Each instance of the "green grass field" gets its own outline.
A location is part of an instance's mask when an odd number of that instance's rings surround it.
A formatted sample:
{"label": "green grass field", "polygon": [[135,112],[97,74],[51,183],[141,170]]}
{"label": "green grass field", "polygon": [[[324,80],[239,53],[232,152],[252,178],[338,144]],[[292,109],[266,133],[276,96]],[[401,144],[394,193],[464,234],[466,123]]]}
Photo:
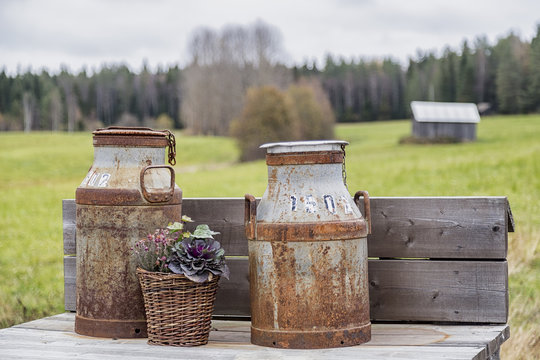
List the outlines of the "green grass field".
{"label": "green grass field", "polygon": [[[430,145],[399,145],[399,138],[410,134],[410,121],[397,121],[380,123],[340,125],[336,130],[336,138],[349,141],[346,158],[348,184],[351,191],[368,190],[371,196],[462,196],[477,195],[508,196],[516,222],[516,232],[510,235],[509,241],[511,338],[503,347],[503,358],[540,358],[540,157],[540,115],[526,116],[486,117],[478,126],[478,142],[462,144]],[[38,133],[0,133],[0,328],[63,311],[63,287],[61,199],[74,197],[76,188],[85,176],[93,157],[91,133],[66,134]],[[183,190],[185,197],[240,197],[247,193],[261,196],[266,186],[266,166],[264,161],[237,164],[238,152],[232,139],[209,137],[185,137],[177,132],[177,183]]]}

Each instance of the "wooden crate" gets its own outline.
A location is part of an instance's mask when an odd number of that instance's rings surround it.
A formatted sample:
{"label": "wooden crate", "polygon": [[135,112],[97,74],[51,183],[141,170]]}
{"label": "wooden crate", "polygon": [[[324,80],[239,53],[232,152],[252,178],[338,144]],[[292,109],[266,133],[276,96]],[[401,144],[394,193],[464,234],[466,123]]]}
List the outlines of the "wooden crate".
{"label": "wooden crate", "polygon": [[[371,199],[372,226],[374,232],[368,236],[370,311],[372,321],[393,322],[426,322],[494,324],[506,323],[508,318],[508,272],[507,255],[508,231],[513,231],[514,225],[508,201],[505,197],[419,197],[415,198],[375,197]],[[231,272],[231,280],[221,280],[215,307],[215,316],[245,318],[250,317],[247,244],[244,232],[244,198],[184,198],[182,212],[196,220],[195,224],[204,223],[222,234],[216,237],[225,248]],[[75,311],[75,257],[76,241],[75,200],[63,200],[65,299],[65,309]]]}

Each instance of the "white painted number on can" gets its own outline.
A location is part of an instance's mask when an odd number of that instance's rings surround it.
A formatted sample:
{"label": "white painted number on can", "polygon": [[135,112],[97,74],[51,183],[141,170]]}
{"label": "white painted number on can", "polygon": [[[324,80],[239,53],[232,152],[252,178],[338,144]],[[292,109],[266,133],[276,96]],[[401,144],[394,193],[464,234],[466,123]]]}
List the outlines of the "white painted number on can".
{"label": "white painted number on can", "polygon": [[290,197],[291,201],[291,211],[293,211],[293,212],[297,210],[297,197],[295,195],[291,195]]}
{"label": "white painted number on can", "polygon": [[334,199],[331,195],[324,195],[323,197],[325,205],[327,209],[330,213],[334,214],[336,213],[336,209]]}
{"label": "white painted number on can", "polygon": [[83,180],[80,186],[85,186],[87,183],[91,175],[90,174],[89,172]]}
{"label": "white painted number on can", "polygon": [[93,173],[89,181],[88,182],[88,186],[94,186],[99,175],[99,173]]}
{"label": "white painted number on can", "polygon": [[309,213],[315,213],[317,210],[317,203],[313,196],[311,195],[307,195],[305,199],[305,204],[306,212]]}
{"label": "white painted number on can", "polygon": [[344,208],[345,214],[349,214],[353,213],[353,210],[348,200],[343,196],[340,197],[340,202],[343,204]]}
{"label": "white painted number on can", "polygon": [[107,185],[107,183],[111,176],[109,173],[105,173],[101,174],[101,177],[98,183],[98,187],[106,187]]}

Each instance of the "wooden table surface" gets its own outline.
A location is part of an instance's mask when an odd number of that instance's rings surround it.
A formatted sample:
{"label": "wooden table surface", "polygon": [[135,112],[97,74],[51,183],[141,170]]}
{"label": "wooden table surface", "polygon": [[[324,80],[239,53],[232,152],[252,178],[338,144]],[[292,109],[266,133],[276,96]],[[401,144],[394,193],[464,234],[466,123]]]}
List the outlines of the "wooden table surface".
{"label": "wooden table surface", "polygon": [[505,325],[445,325],[423,324],[372,324],[372,341],[359,346],[317,350],[276,349],[252,345],[250,342],[249,321],[214,321],[208,344],[204,346],[184,348],[148,345],[145,339],[112,339],[87,337],[74,333],[74,313],[64,313],[0,330],[0,359],[129,359],[317,359],[479,359],[498,358],[499,347],[509,336],[509,327]]}

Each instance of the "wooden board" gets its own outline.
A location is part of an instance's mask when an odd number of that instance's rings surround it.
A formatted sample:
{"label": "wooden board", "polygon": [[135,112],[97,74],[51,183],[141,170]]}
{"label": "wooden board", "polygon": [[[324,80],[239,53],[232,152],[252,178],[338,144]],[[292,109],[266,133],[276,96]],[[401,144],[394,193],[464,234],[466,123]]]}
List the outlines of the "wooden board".
{"label": "wooden board", "polygon": [[230,269],[230,280],[224,279],[220,280],[215,304],[214,315],[219,316],[246,317],[250,316],[250,304],[248,266],[248,262],[247,258],[228,258],[227,263]]}
{"label": "wooden board", "polygon": [[507,253],[509,207],[507,199],[503,197],[474,197],[468,198],[450,197],[448,198],[376,198],[371,201],[372,233],[368,238],[369,257],[453,259],[506,259]]}
{"label": "wooden board", "polygon": [[63,241],[64,255],[76,255],[76,207],[75,200],[71,199],[64,199],[62,202],[63,226]]}
{"label": "wooden board", "polygon": [[377,321],[419,321],[481,323],[506,323],[508,316],[508,273],[506,261],[438,261],[416,260],[369,260],[370,306],[371,319]]}
{"label": "wooden board", "polygon": [[182,213],[192,218],[195,222],[189,226],[194,227],[199,224],[208,224],[211,229],[221,232],[215,238],[221,242],[228,255],[237,256],[248,256],[248,244],[245,236],[244,223],[244,199],[240,198],[184,198],[182,204]]}
{"label": "wooden board", "polygon": [[[513,231],[513,222],[508,202],[505,197],[446,197],[394,198],[371,198],[372,225],[373,233],[368,236],[369,257],[456,259],[505,259],[507,254],[507,231]],[[239,256],[247,256],[247,240],[244,233],[244,198],[184,198],[183,203],[183,213],[195,219],[193,227],[203,222],[222,234],[216,237],[223,245],[228,255]],[[63,200],[64,218],[64,254],[75,254],[75,209],[74,200]]]}
{"label": "wooden board", "polygon": [[[507,261],[485,261],[481,262],[465,261],[390,260],[369,260],[369,276],[370,316],[373,321],[422,321],[468,323],[506,323],[508,315]],[[219,286],[214,315],[219,316],[250,317],[248,269],[248,259],[233,258],[228,261],[231,271],[231,280],[221,279]],[[65,257],[66,281],[66,310],[75,311],[75,287],[74,278],[71,274],[75,271],[75,257]]]}
{"label": "wooden board", "polygon": [[372,324],[372,341],[362,345],[342,348],[314,350],[299,350],[277,349],[257,346],[250,343],[250,323],[237,321],[214,321],[208,345],[191,348],[181,348],[146,345],[146,339],[117,339],[93,338],[73,333],[74,313],[66,313],[0,330],[1,359],[71,359],[75,358],[90,359],[217,359],[297,359],[301,358],[320,359],[386,359],[390,358],[405,359],[427,358],[432,359],[497,359],[500,346],[509,336],[508,326],[462,326],[419,324]]}
{"label": "wooden board", "polygon": [[[373,221],[373,234],[368,237],[369,256],[382,258],[369,260],[371,319],[383,321],[428,321],[494,323],[503,323],[507,321],[508,305],[507,264],[505,260],[507,248],[507,231],[514,228],[507,199],[503,197],[450,198],[373,198],[371,202]],[[236,257],[247,254],[247,241],[243,232],[244,198],[207,198],[203,199],[184,199],[183,212],[194,218],[197,223],[208,223],[212,229],[222,232],[218,237],[227,251],[232,280],[221,280],[216,305],[216,315],[229,316],[249,316],[249,290],[247,258]],[[75,250],[75,240],[74,200],[64,200],[64,254],[72,254]],[[75,310],[75,257],[65,256],[65,298],[66,310]],[[423,260],[391,260],[388,258],[420,258],[428,258]],[[434,260],[443,258],[449,261]]]}
{"label": "wooden board", "polygon": [[63,263],[64,261],[64,296],[65,310],[70,311],[76,311],[76,256],[64,256]]}
{"label": "wooden board", "polygon": [[[249,287],[248,272],[248,262],[246,258],[229,258],[227,262],[231,272],[230,276],[230,280],[222,279],[219,284],[216,300],[214,313],[216,316],[229,317],[250,317]],[[64,296],[65,310],[70,311],[76,311],[76,257],[72,256],[64,256]]]}

